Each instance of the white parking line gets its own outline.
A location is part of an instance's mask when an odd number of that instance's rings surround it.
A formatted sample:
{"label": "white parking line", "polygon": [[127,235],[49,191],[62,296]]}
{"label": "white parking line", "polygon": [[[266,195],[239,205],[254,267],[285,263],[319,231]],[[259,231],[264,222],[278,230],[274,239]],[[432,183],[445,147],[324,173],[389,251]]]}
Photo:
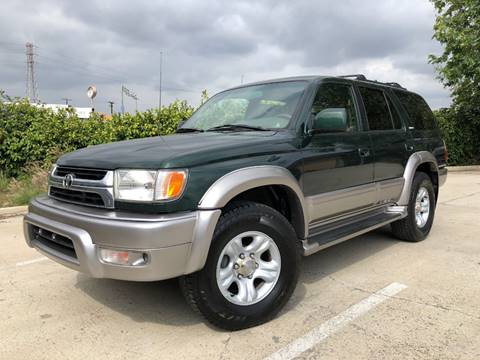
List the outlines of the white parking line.
{"label": "white parking line", "polygon": [[325,322],[283,348],[264,359],[267,360],[290,360],[306,351],[327,338],[345,326],[350,322],[363,315],[386,300],[408,287],[403,284],[395,282],[378,291],[334,317]]}
{"label": "white parking line", "polygon": [[16,269],[18,267],[22,267],[28,265],[37,263],[42,262],[49,259],[46,257],[39,257],[41,258],[37,258],[30,260],[24,261],[16,263],[13,265],[9,265],[1,267],[0,266],[0,271],[4,271]]}
{"label": "white parking line", "polygon": [[46,257],[41,257],[39,258],[38,258],[21,262],[16,263],[15,266],[23,266],[39,262],[44,261],[49,259]]}

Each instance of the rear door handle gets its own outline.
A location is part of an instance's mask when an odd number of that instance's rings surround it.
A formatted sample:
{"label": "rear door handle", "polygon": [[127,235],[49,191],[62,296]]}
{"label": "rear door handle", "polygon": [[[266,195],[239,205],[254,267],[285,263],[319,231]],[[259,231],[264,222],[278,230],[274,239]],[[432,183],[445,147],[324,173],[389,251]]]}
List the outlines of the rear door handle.
{"label": "rear door handle", "polygon": [[413,145],[405,144],[405,149],[408,151],[414,151],[414,147]]}
{"label": "rear door handle", "polygon": [[365,148],[359,148],[358,150],[360,157],[366,157],[370,156],[370,150]]}

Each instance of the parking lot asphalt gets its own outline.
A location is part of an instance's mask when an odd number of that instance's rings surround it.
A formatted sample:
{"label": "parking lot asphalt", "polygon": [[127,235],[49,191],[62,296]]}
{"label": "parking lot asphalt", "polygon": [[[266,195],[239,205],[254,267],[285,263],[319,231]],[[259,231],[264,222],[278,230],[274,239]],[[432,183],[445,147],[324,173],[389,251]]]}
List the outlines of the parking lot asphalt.
{"label": "parking lot asphalt", "polygon": [[25,245],[22,230],[22,217],[0,218],[0,359],[262,359],[266,358],[289,359],[296,356],[304,359],[480,359],[480,172],[449,173],[447,183],[441,190],[434,225],[430,236],[422,243],[405,243],[392,238],[387,227],[335,246],[304,259],[302,274],[293,297],[278,317],[271,322],[255,328],[234,332],[221,331],[210,326],[190,310],[182,297],[176,280],[148,283],[139,283],[90,278],[55,263]]}

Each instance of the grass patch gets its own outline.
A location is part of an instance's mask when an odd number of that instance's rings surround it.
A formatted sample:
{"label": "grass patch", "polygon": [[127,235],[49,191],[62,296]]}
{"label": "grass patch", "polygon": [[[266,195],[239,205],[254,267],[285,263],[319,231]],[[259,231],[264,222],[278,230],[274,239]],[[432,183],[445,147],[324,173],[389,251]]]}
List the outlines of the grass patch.
{"label": "grass patch", "polygon": [[39,166],[37,165],[32,165],[27,168],[24,173],[17,178],[7,178],[4,173],[0,173],[0,207],[5,207],[25,205],[29,203],[31,199],[41,194],[46,193],[47,189],[48,172]]}

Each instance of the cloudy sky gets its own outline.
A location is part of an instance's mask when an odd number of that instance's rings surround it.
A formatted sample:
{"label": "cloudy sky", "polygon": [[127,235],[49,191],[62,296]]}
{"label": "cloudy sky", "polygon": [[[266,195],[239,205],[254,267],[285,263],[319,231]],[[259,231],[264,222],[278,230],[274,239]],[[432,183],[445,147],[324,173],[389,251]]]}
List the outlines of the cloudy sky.
{"label": "cloudy sky", "polygon": [[[64,96],[73,99],[72,105],[87,106],[86,88],[93,83],[99,88],[95,106],[99,111],[107,111],[107,100],[112,100],[119,111],[121,83],[139,95],[139,109],[158,106],[159,72],[160,51],[163,51],[163,102],[167,103],[177,98],[199,103],[201,89],[207,89],[210,95],[223,89],[246,82],[286,76],[309,74],[335,75],[361,73],[372,79],[397,82],[423,95],[434,109],[450,103],[449,93],[436,81],[433,67],[427,63],[427,54],[440,52],[441,48],[432,37],[435,12],[428,0],[325,0],[321,1],[307,0],[218,1],[214,0],[136,1],[95,0],[75,1],[33,0],[27,1],[3,0],[0,19],[0,88],[15,96],[23,96],[25,92],[25,42],[30,41],[35,45],[35,68],[40,100],[50,103],[61,103]],[[133,111],[135,104],[128,98],[125,109]]]}

